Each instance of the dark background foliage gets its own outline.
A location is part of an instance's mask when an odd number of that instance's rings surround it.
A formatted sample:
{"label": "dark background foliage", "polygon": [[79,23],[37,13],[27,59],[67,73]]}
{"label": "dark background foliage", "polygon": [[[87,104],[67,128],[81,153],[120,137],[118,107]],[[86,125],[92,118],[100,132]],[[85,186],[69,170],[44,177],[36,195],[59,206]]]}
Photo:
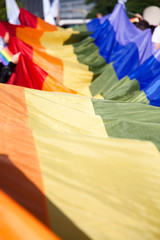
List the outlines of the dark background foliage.
{"label": "dark background foliage", "polygon": [[[5,1],[6,0],[0,0],[0,20],[5,20],[3,21],[7,20],[6,10]],[[22,6],[22,1],[18,0],[16,0],[17,4],[20,6]]]}
{"label": "dark background foliage", "polygon": [[2,20],[6,20],[6,13],[5,6],[5,2],[6,1],[2,0],[0,2],[0,19]]}
{"label": "dark background foliage", "polygon": [[[107,15],[105,14],[111,13],[115,5],[118,1],[116,0],[86,0],[86,4],[93,3],[95,3],[95,5],[92,10],[88,15],[87,18],[95,18],[97,13],[101,13],[103,15]],[[145,8],[149,6],[156,6],[160,7],[160,0],[128,0],[126,4],[126,10],[130,12],[142,14],[144,9]]]}

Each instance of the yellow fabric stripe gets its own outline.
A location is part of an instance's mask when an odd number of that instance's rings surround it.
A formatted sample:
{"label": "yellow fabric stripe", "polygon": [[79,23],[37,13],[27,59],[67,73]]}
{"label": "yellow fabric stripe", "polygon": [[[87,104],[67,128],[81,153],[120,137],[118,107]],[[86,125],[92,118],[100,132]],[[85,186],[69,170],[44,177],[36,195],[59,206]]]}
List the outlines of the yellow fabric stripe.
{"label": "yellow fabric stripe", "polygon": [[81,91],[81,94],[84,94],[82,95],[87,96],[98,99],[104,99],[104,98],[101,94],[97,94],[97,95],[93,97],[89,87],[88,87]]}
{"label": "yellow fabric stripe", "polygon": [[97,95],[93,97],[89,87],[88,87],[81,92],[84,96],[87,96],[98,99],[104,99],[104,98],[101,94],[97,94]]}
{"label": "yellow fabric stripe", "polygon": [[[62,80],[64,85],[68,88],[72,89],[79,92],[83,92],[83,90],[90,86],[93,76],[93,72],[89,71],[89,66],[79,63],[77,57],[75,53],[72,45],[68,45],[66,46],[62,44],[71,37],[73,31],[58,31],[46,32],[29,28],[25,28],[17,28],[16,32],[16,36],[23,41],[33,47],[33,61],[53,77],[56,75],[56,79],[60,81]],[[49,56],[56,57],[57,61],[62,63],[60,65],[63,65],[63,69],[63,73],[60,73],[60,79],[57,79],[57,72],[61,71],[62,69],[59,69],[59,64],[55,63],[55,60]],[[53,60],[55,68],[53,68]],[[74,34],[78,33],[80,32],[74,32]]]}
{"label": "yellow fabric stripe", "polygon": [[[159,190],[160,186],[160,155],[155,145],[149,142],[121,139],[108,139],[104,128],[103,123],[99,117],[94,114],[94,110],[91,103],[90,98],[68,94],[43,92],[27,89],[25,89],[26,99],[29,115],[29,121],[30,127],[33,131],[38,150],[45,188],[47,198],[79,228],[88,236],[92,239],[99,240],[109,239],[120,240],[137,239],[142,240],[147,239],[149,235],[153,240],[159,240],[158,234],[160,226],[159,219],[160,211],[159,204],[160,194]],[[51,224],[53,229],[58,225],[62,233],[68,234],[67,228],[63,222],[63,216],[59,219],[51,204],[49,204],[49,212]],[[71,231],[71,239],[78,239]]]}
{"label": "yellow fabric stripe", "polygon": [[[152,143],[126,140],[106,139],[81,136],[74,136],[70,134],[60,134],[45,132],[43,135],[39,129],[35,134],[37,144],[47,197],[77,226],[92,239],[99,240],[109,239],[120,240],[133,240],[138,239],[142,240],[147,238],[148,234],[155,240],[159,240],[159,237],[154,236],[152,229],[158,232],[160,227],[159,220],[159,201],[160,195],[159,191],[160,183],[160,174],[159,153]],[[67,232],[63,223],[56,221],[56,214],[49,204],[49,213],[52,229],[54,229],[57,222],[61,227],[62,231]],[[155,222],[151,222],[150,216]],[[143,151],[144,147],[148,151]],[[75,239],[74,235],[71,239]]]}
{"label": "yellow fabric stripe", "polygon": [[[63,93],[53,93],[49,92],[33,91],[30,89],[25,89],[27,101],[27,105],[32,106],[32,110],[35,107],[32,117],[34,117],[34,111],[36,119],[31,123],[35,122],[35,126],[38,126],[39,123],[42,129],[42,127],[51,129],[57,132],[65,133],[80,134],[87,134],[95,136],[104,137],[108,137],[102,120],[100,116],[95,115],[94,109],[90,98],[78,95],[67,94]],[[37,116],[37,110],[39,114]],[[31,116],[30,119],[31,121]]]}
{"label": "yellow fabric stripe", "polygon": [[[78,63],[77,57],[75,53],[74,55],[74,49],[72,45],[63,45],[63,43],[71,37],[72,33],[72,32],[69,31],[65,32],[58,31],[56,32],[44,32],[42,36],[40,38],[41,45],[45,48],[46,52],[47,53],[52,56],[76,63]],[[83,64],[80,64],[81,68],[88,70],[88,66]]]}
{"label": "yellow fabric stripe", "polygon": [[64,82],[63,80],[64,85],[68,87],[69,88],[73,89],[80,92],[84,92],[82,91],[87,88],[91,83],[93,76],[93,72],[90,71],[86,69],[86,70],[81,67],[82,64],[77,63],[75,64],[71,62],[67,61],[63,61],[64,67]]}
{"label": "yellow fabric stripe", "polygon": [[[57,45],[55,46],[59,45],[59,46],[64,44],[64,42],[68,40],[71,36],[73,32],[74,31],[56,31],[52,32],[44,32],[41,38],[41,42],[45,42],[47,38],[47,42],[49,43],[49,42],[53,45]],[[77,32],[74,32],[74,34],[79,34],[78,30]]]}
{"label": "yellow fabric stripe", "polygon": [[74,53],[74,49],[72,45],[65,45],[63,46],[64,41],[65,41],[71,37],[72,32],[68,31],[66,32],[60,31],[56,31],[58,32],[44,32],[40,39],[41,44],[45,49],[46,53],[52,56],[59,58],[63,61],[64,71],[64,75],[63,84],[67,87],[77,91],[81,92],[90,85],[93,77],[93,72],[89,71],[89,69],[88,65],[83,64],[79,63],[76,54]]}

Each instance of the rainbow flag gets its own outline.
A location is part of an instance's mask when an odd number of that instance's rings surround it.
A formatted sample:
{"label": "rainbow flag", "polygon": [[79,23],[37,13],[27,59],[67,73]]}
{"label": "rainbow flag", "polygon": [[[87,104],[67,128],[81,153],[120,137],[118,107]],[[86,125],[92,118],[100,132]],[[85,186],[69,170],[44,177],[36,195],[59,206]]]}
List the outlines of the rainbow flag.
{"label": "rainbow flag", "polygon": [[43,91],[4,84],[0,84],[0,91],[1,96],[0,105],[0,129],[1,133],[0,150],[0,180],[1,184],[0,199],[0,228],[3,239],[7,240],[17,236],[21,239],[36,236],[39,240],[41,234],[49,239],[94,239],[135,240],[136,238],[145,239],[150,235],[155,240],[159,240],[159,236],[152,231],[159,232],[159,218],[160,212],[159,205],[160,191],[160,156],[159,152],[160,146],[160,137],[158,133],[160,128],[160,115],[159,108],[140,103],[132,103],[111,101],[91,98],[83,96],[64,93],[56,93]]}
{"label": "rainbow flag", "polygon": [[[9,46],[10,50],[14,53],[20,52],[25,55],[24,57],[28,58],[35,64],[38,73],[45,71],[47,76],[49,75],[50,77],[45,80],[45,77],[43,83],[42,89],[44,89],[49,91],[56,90],[53,86],[52,88],[52,80],[49,80],[51,76],[58,84],[63,84],[65,88],[71,89],[72,92],[80,92],[90,84],[91,80],[92,73],[88,71],[88,66],[82,64],[76,59],[76,55],[73,53],[72,46],[67,47],[63,46],[64,41],[72,36],[75,42],[86,38],[86,33],[82,33],[79,37],[78,31],[72,34],[73,31],[63,30],[64,31],[45,32],[47,31],[26,27],[13,26],[7,23],[3,23],[7,31],[9,31],[11,36]],[[48,49],[50,52],[47,51],[47,49],[40,39],[44,35],[44,44],[48,45],[48,41],[52,41],[55,36],[51,51]],[[81,79],[85,78],[86,83],[82,83]],[[23,64],[22,69],[23,73],[26,72]],[[18,81],[24,82],[22,78]],[[77,82],[77,78],[79,78],[79,83]],[[15,74],[19,74],[17,70]],[[73,68],[75,72],[73,75]],[[54,45],[57,45],[55,49]],[[27,84],[25,87],[29,87]],[[16,80],[18,78],[15,76]],[[32,80],[29,81],[32,82]]]}
{"label": "rainbow flag", "polygon": [[[90,36],[90,32],[80,32],[69,29],[65,30],[59,29],[52,31],[43,29],[31,28],[23,26],[14,26],[10,24],[3,23],[2,25],[11,33],[10,49],[14,53],[21,51],[26,59],[30,58],[31,62],[35,64],[29,69],[36,69],[37,75],[41,75],[35,79],[42,79],[40,84],[36,81],[39,87],[36,87],[33,81],[35,81],[32,77],[35,74],[30,74],[28,81],[23,81],[21,74],[17,71],[14,79],[10,83],[50,91],[60,91],[60,88],[55,88],[55,83],[63,85],[66,92],[72,91],[74,93],[79,93],[94,97],[99,96],[106,99],[117,100],[138,101],[148,103],[159,106],[158,100],[153,101],[153,96],[149,95],[147,90],[142,87],[141,81],[136,72],[142,72],[144,80],[148,76],[152,77],[152,82],[156,76],[151,67],[147,68],[152,72],[151,75],[146,75],[145,72],[137,69],[146,69],[151,58],[154,57],[154,68],[158,74],[159,59],[155,58],[156,50],[151,40],[151,34],[150,30],[142,31],[136,28],[129,20],[122,5],[118,3],[113,12],[108,17],[97,31]],[[28,78],[27,72],[23,69],[24,65],[22,63],[20,68],[25,74],[25,79]],[[134,81],[130,81],[136,73],[137,77]],[[148,80],[144,88],[150,88]],[[155,99],[159,99],[157,93]],[[41,72],[46,72],[42,76]],[[157,80],[156,85],[158,90]],[[26,16],[30,19],[29,15]]]}
{"label": "rainbow flag", "polygon": [[22,9],[21,26],[12,25],[4,22],[0,22],[0,31],[2,36],[6,30],[10,33],[9,50],[14,53],[21,52],[20,58],[15,71],[7,84],[0,84],[0,176],[1,189],[0,194],[0,233],[3,239],[51,239],[80,240],[99,239],[123,240],[148,239],[159,240],[160,230],[159,218],[160,212],[159,202],[160,196],[160,113],[159,109],[160,103],[159,91],[160,87],[159,79],[160,73],[159,67],[160,57],[151,41],[151,34],[149,30],[142,32],[133,25],[128,18],[122,5],[118,3],[110,15],[91,33],[87,31],[78,31],[70,29],[55,28]]}
{"label": "rainbow flag", "polygon": [[[35,63],[30,68],[33,72],[30,69],[30,75],[27,75],[27,62],[30,60],[24,60],[9,83],[28,87],[50,91],[65,91],[95,97],[101,97],[109,100],[136,101],[159,106],[159,96],[158,92],[159,86],[158,78],[159,74],[159,59],[157,56],[156,50],[151,40],[151,34],[150,30],[142,31],[136,28],[130,21],[127,16],[123,6],[118,3],[113,11],[101,25],[91,36],[89,32],[79,32],[72,29],[62,30],[64,29],[51,30],[33,28],[22,26],[14,26],[10,24],[1,23],[11,34],[10,48],[13,53],[19,52],[23,52],[23,59],[30,59],[31,63]],[[156,82],[151,92],[150,90],[152,81]],[[147,68],[150,74],[144,74]],[[28,12],[24,17],[30,18]],[[34,75],[37,71],[37,76],[35,81]],[[25,74],[21,78],[21,71]],[[29,80],[24,81],[24,77]],[[33,18],[37,21],[37,17]],[[37,79],[40,80],[39,84]]]}
{"label": "rainbow flag", "polygon": [[2,62],[2,64],[6,66],[6,64],[7,66],[10,61],[11,61],[13,54],[9,49],[7,46],[3,48],[0,52],[0,62]]}

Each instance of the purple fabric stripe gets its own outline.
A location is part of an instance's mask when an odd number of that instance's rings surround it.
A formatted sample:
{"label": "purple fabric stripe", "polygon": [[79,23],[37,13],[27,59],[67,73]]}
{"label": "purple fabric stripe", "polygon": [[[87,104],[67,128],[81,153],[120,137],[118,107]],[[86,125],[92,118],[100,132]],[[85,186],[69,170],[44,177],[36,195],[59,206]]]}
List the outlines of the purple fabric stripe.
{"label": "purple fabric stripe", "polygon": [[130,21],[122,4],[118,3],[115,7],[112,13],[109,18],[109,20],[116,34],[115,35],[116,41],[120,42],[118,43],[124,46],[131,42],[136,44],[139,54],[139,61],[140,65],[142,63],[152,55],[155,53],[156,49],[154,45],[151,40],[152,36],[151,30],[149,29],[142,31],[139,29],[132,23]]}

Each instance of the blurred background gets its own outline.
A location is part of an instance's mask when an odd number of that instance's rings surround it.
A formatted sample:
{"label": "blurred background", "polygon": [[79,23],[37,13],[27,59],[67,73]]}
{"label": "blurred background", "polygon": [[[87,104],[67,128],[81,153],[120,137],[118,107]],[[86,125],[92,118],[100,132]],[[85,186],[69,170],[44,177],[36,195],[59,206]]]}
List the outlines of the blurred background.
{"label": "blurred background", "polygon": [[[60,21],[61,21],[59,25],[63,25],[71,23],[76,24],[81,24],[85,22],[87,22],[87,20],[95,18],[102,15],[103,16],[111,12],[117,2],[117,0],[59,0],[60,4],[59,15]],[[142,15],[145,8],[149,6],[156,6],[160,7],[160,0],[128,0],[126,4],[127,15],[132,18],[134,13],[138,13]],[[32,13],[37,16],[44,18],[43,13],[43,5],[42,0],[16,0],[16,1],[19,6],[24,8]],[[5,0],[0,0],[0,20],[7,20],[6,11]],[[54,0],[50,0],[51,4]]]}

